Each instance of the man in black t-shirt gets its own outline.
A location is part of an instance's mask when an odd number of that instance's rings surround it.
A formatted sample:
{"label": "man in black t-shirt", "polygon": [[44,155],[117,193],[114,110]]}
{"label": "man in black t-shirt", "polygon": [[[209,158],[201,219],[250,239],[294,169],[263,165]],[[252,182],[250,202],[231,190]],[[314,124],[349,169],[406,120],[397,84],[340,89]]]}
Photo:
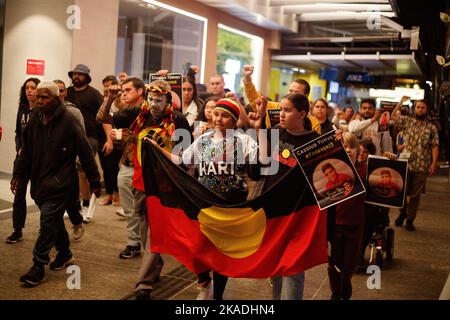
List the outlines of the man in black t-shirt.
{"label": "man in black t-shirt", "polygon": [[[103,130],[108,138],[112,128],[111,124],[103,124],[103,129],[96,120],[96,116],[99,109],[103,102],[103,96],[99,91],[89,85],[92,80],[90,76],[90,69],[86,65],[80,64],[67,74],[71,79],[73,85],[67,89],[66,101],[73,103],[82,113],[85,125],[86,132],[94,157],[97,153],[100,135],[103,135]],[[87,215],[91,194],[87,180],[84,173],[80,169],[79,173],[80,183],[80,189],[82,200],[82,212],[85,223],[91,221]],[[113,144],[110,138],[103,147],[104,154],[107,155],[111,153],[113,149]]]}

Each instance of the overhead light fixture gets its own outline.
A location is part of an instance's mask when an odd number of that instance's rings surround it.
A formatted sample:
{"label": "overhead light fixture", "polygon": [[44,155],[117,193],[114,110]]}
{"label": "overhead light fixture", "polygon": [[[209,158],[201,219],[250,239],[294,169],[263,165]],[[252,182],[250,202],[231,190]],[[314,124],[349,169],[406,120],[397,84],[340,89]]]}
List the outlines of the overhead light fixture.
{"label": "overhead light fixture", "polygon": [[353,42],[354,39],[351,37],[332,37],[334,38],[330,38],[330,42],[335,43],[341,43],[345,42],[343,43]]}
{"label": "overhead light fixture", "polygon": [[264,16],[258,13],[257,12],[256,17],[258,23],[262,23],[264,20]]}

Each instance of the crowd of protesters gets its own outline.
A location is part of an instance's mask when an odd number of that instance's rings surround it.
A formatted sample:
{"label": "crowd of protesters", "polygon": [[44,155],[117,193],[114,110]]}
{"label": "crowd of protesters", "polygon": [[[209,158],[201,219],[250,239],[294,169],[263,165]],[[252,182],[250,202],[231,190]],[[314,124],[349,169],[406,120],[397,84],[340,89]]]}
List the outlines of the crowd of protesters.
{"label": "crowd of protesters", "polygon": [[[72,84],[68,89],[62,80],[43,81],[33,78],[27,79],[21,88],[16,128],[16,157],[11,187],[14,194],[13,217],[13,233],[5,240],[12,245],[22,240],[26,217],[26,186],[31,182],[31,195],[40,209],[40,228],[33,252],[33,267],[19,279],[28,286],[36,286],[43,280],[47,263],[50,270],[60,270],[75,262],[64,220],[65,211],[73,225],[73,240],[80,240],[85,230],[83,224],[90,223],[89,207],[101,194],[101,180],[95,158],[98,154],[102,169],[105,193],[97,204],[116,206],[116,213],[127,218],[127,240],[124,250],[118,253],[118,258],[129,259],[143,255],[136,286],[136,299],[150,299],[154,284],[159,281],[164,262],[160,254],[150,251],[148,221],[139,150],[142,138],[149,139],[176,163],[197,164],[193,169],[200,183],[228,199],[238,202],[246,200],[249,193],[248,178],[261,179],[245,172],[244,167],[222,168],[228,177],[207,173],[205,163],[192,161],[197,156],[212,161],[217,152],[227,152],[223,143],[237,144],[245,157],[267,148],[268,142],[259,136],[256,141],[240,131],[231,137],[223,138],[227,129],[247,128],[279,130],[279,144],[290,151],[330,131],[336,131],[336,138],[342,142],[362,181],[366,180],[368,155],[387,156],[392,159],[400,157],[408,160],[407,200],[394,224],[413,232],[421,195],[425,188],[427,177],[436,173],[439,150],[438,129],[428,118],[430,107],[425,100],[415,101],[411,111],[406,104],[410,97],[403,97],[392,112],[387,130],[381,130],[383,114],[373,99],[363,99],[359,106],[331,109],[326,98],[309,101],[310,85],[300,78],[292,82],[282,101],[270,101],[257,90],[252,82],[253,66],[245,65],[243,71],[243,85],[249,104],[245,106],[236,94],[226,89],[223,75],[211,76],[210,92],[199,92],[196,77],[197,68],[192,66],[183,78],[182,91],[182,107],[175,111],[171,87],[167,82],[159,80],[146,85],[143,80],[123,73],[118,78],[110,74],[103,79],[103,94],[91,86],[90,68],[85,65],[78,65],[67,74]],[[364,193],[328,209],[329,277],[332,299],[350,299],[352,292],[351,279],[356,270],[365,266],[365,250],[375,224],[389,225],[389,209],[364,203]],[[302,299],[305,279],[304,271],[295,275],[271,278],[274,299]],[[199,299],[222,299],[228,278],[211,270],[197,275],[200,291]],[[194,143],[180,155],[172,154],[175,129],[185,129]],[[292,166],[292,162],[284,161],[279,155],[280,167],[278,173],[265,179],[263,190]],[[273,110],[279,111],[279,123],[274,125],[270,119]],[[49,253],[54,244],[57,251],[56,258],[50,262]],[[303,178],[303,187],[311,192]]]}

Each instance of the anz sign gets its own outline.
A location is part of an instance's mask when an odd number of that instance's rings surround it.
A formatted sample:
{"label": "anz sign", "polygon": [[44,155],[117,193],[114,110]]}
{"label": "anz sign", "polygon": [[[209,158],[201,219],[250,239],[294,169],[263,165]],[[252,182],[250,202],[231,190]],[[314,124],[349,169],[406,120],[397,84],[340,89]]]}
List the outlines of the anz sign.
{"label": "anz sign", "polygon": [[373,84],[374,82],[374,77],[371,75],[367,73],[359,72],[348,72],[347,74],[346,72],[345,81],[347,82],[354,83],[369,84]]}

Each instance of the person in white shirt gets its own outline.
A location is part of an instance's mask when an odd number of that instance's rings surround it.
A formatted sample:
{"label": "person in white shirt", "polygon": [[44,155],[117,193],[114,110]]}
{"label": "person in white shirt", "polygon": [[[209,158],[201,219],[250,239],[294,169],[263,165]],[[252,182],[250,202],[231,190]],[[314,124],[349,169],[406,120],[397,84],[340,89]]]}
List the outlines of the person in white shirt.
{"label": "person in white shirt", "polygon": [[359,113],[355,119],[350,122],[348,128],[349,132],[356,134],[358,138],[370,138],[376,147],[376,154],[381,155],[387,152],[393,153],[392,140],[390,136],[389,131],[385,132],[379,132],[379,126],[378,122],[381,115],[381,111],[376,109],[375,104],[376,104],[375,100],[371,99],[365,99],[361,101]]}

